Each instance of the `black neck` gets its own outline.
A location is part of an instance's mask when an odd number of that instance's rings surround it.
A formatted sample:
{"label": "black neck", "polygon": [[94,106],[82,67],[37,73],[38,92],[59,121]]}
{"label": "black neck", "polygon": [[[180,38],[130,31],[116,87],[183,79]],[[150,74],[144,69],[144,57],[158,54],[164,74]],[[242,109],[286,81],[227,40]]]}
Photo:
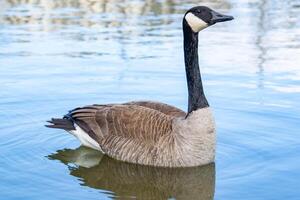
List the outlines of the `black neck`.
{"label": "black neck", "polygon": [[183,21],[184,47],[184,51],[185,65],[187,81],[188,89],[188,113],[192,113],[191,112],[201,108],[208,107],[209,105],[206,98],[204,94],[202,83],[199,66],[198,59],[198,33],[194,33],[191,29],[189,25],[187,23],[185,19]]}

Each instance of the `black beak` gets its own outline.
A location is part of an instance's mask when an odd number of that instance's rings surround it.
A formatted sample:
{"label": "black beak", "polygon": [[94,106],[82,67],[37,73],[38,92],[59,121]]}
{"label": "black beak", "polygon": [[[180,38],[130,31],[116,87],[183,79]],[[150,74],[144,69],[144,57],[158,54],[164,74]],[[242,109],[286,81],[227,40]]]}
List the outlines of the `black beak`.
{"label": "black beak", "polygon": [[229,21],[235,19],[232,16],[226,15],[221,14],[216,12],[212,10],[211,12],[212,16],[211,21],[210,19],[209,25],[212,25],[219,22]]}

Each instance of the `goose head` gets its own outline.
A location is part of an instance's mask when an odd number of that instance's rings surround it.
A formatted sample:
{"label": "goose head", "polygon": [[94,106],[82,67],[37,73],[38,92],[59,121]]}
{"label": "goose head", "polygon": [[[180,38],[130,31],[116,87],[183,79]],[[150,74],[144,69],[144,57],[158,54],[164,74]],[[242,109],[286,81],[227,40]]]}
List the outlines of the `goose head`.
{"label": "goose head", "polygon": [[232,16],[226,15],[221,14],[205,6],[198,6],[192,8],[187,11],[184,17],[184,23],[186,23],[191,29],[194,33],[197,33],[202,30],[216,23],[221,22],[229,21],[234,19]]}

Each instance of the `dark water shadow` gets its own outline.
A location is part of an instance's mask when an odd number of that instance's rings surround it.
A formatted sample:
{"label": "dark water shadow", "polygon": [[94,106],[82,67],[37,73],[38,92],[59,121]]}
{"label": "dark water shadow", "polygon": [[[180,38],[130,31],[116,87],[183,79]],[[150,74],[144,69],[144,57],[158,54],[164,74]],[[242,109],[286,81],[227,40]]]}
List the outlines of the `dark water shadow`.
{"label": "dark water shadow", "polygon": [[80,147],[74,150],[69,149],[60,150],[55,153],[48,156],[49,159],[54,160],[58,160],[67,165],[70,171],[70,175],[77,177],[82,182],[81,185],[97,189],[106,190],[104,193],[114,199],[156,199],[156,200],[173,198],[190,200],[192,199],[211,200],[214,198],[215,182],[215,164],[213,163],[205,166],[185,168],[163,168],[137,165],[114,160],[106,156],[104,156],[97,151],[83,147]]}

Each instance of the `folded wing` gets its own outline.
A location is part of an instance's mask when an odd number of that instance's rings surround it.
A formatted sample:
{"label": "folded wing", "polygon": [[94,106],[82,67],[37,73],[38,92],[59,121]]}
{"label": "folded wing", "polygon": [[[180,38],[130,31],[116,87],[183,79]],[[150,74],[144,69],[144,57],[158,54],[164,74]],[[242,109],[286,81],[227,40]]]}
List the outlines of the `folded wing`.
{"label": "folded wing", "polygon": [[[108,155],[117,159],[132,161],[132,159],[136,159],[136,163],[140,163],[138,159],[155,159],[155,156],[160,148],[160,146],[165,144],[171,148],[170,142],[172,129],[172,121],[175,117],[171,115],[167,115],[162,112],[150,108],[129,103],[130,104],[112,105],[93,105],[75,109],[69,115],[75,123],[79,126],[95,140],[98,142],[102,150]],[[152,165],[155,160],[144,161],[139,160],[143,163],[147,162]],[[150,156],[143,156],[143,154],[153,154]]]}

